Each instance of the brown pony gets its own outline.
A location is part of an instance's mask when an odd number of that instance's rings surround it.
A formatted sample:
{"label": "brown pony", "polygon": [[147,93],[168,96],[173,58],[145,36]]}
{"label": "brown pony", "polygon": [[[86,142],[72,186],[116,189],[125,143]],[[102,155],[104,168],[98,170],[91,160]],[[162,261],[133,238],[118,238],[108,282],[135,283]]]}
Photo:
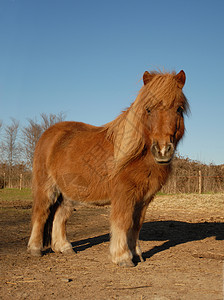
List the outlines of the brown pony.
{"label": "brown pony", "polygon": [[133,266],[133,257],[138,255],[142,261],[138,238],[148,205],[166,181],[171,169],[171,162],[177,145],[184,133],[184,121],[183,114],[188,110],[188,103],[182,91],[185,81],[185,74],[182,70],[178,74],[172,73],[146,72],[142,75],[144,84],[136,99],[128,109],[120,114],[115,120],[101,127],[97,127],[78,122],[61,122],[51,127],[43,133],[36,147],[33,168],[33,197],[32,230],[28,248],[32,255],[41,255],[43,247],[49,242],[53,251],[65,253],[73,251],[71,245],[66,237],[66,223],[73,209],[72,203],[75,201],[100,205],[111,203],[111,233],[110,250],[112,261],[121,266]]}

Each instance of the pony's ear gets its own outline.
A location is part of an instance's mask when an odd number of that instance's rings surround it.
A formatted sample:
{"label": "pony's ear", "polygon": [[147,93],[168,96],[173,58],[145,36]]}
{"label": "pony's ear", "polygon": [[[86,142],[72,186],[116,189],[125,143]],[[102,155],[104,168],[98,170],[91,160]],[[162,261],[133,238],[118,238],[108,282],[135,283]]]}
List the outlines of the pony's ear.
{"label": "pony's ear", "polygon": [[176,75],[174,76],[176,77],[174,77],[178,84],[179,88],[180,88],[182,89],[184,85],[186,80],[186,76],[184,71],[182,70]]}
{"label": "pony's ear", "polygon": [[153,75],[152,75],[147,71],[146,70],[143,76],[143,81],[145,86],[149,81],[151,81],[151,80],[153,77]]}

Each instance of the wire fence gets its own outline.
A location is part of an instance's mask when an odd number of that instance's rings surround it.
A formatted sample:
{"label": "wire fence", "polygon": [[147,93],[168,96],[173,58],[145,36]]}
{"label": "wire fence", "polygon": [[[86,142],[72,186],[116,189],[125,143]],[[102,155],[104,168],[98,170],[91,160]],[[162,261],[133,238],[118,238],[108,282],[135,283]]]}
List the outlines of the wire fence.
{"label": "wire fence", "polygon": [[1,175],[0,176],[0,187],[1,189],[6,188],[17,188],[21,190],[21,189],[26,188],[31,188],[32,182],[32,177],[31,173],[29,173],[25,172],[27,173],[22,173],[10,176],[7,175],[9,174],[4,173]]}
{"label": "wire fence", "polygon": [[[203,175],[202,171],[199,170],[196,174],[190,175],[175,175],[175,171],[171,174],[166,184],[162,187],[161,192],[167,194],[190,193],[220,193],[224,192],[224,176],[216,175]],[[32,176],[31,172],[22,173],[13,175],[10,179],[5,173],[0,176],[0,188],[16,188],[20,189],[27,188],[31,188]]]}
{"label": "wire fence", "polygon": [[197,175],[179,176],[171,175],[168,180],[166,184],[163,187],[161,191],[164,193],[172,194],[185,193],[220,193],[224,192],[224,176],[217,176],[203,175],[201,171],[199,171]]}

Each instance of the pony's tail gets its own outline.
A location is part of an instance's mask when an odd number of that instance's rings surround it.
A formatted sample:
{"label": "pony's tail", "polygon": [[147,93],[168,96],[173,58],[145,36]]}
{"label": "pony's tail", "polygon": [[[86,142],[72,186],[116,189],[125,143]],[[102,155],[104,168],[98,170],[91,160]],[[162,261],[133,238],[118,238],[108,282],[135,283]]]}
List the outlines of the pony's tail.
{"label": "pony's tail", "polygon": [[55,203],[51,205],[49,209],[50,211],[49,215],[47,219],[44,227],[43,240],[43,247],[47,246],[46,247],[51,245],[52,235],[52,230],[54,217],[56,212],[58,208],[61,204],[63,200],[63,198],[62,194],[59,194]]}

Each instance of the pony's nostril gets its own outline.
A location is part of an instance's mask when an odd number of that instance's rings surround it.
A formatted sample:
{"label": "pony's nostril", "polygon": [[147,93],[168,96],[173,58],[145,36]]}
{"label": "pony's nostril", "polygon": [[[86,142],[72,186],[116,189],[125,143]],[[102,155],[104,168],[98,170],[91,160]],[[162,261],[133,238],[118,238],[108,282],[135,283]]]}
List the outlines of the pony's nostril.
{"label": "pony's nostril", "polygon": [[170,142],[167,146],[166,151],[167,154],[171,153],[172,151],[173,153],[174,147],[172,143],[171,144]]}
{"label": "pony's nostril", "polygon": [[154,142],[151,147],[151,151],[153,155],[155,155],[159,153],[159,151],[158,144]]}
{"label": "pony's nostril", "polygon": [[171,148],[171,145],[169,143],[166,150],[166,152],[170,152]]}

